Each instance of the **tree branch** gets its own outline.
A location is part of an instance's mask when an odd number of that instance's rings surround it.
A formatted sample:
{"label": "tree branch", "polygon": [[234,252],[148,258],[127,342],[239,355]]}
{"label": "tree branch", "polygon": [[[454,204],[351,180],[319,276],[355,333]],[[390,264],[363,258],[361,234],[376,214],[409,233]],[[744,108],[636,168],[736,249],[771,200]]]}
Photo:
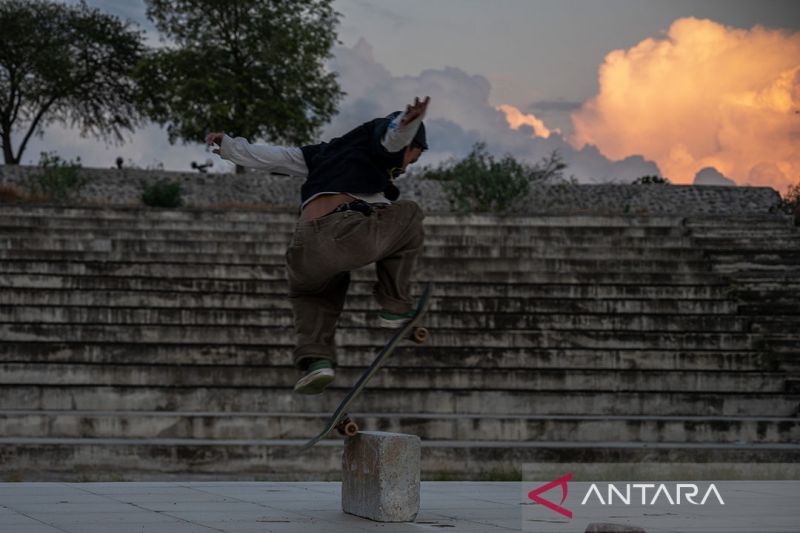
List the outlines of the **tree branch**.
{"label": "tree branch", "polygon": [[31,137],[36,130],[41,119],[57,99],[57,97],[52,97],[39,111],[32,122],[30,127],[19,148],[15,158],[18,163],[26,146]]}

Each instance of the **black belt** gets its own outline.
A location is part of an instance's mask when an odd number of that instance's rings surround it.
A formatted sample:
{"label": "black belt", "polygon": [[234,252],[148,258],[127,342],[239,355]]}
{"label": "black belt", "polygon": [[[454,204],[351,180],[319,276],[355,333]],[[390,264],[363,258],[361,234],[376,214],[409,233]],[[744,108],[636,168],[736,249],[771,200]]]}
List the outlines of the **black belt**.
{"label": "black belt", "polygon": [[360,212],[366,216],[370,216],[376,209],[381,209],[387,206],[380,204],[373,205],[362,200],[355,200],[351,202],[341,204],[328,214],[330,214],[347,211],[356,211]]}

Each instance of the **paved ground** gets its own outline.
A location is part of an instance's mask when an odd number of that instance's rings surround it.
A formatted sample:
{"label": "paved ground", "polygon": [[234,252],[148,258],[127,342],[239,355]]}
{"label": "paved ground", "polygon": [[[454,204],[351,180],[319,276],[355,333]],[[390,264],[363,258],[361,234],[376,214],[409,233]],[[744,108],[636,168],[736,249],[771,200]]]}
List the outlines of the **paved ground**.
{"label": "paved ground", "polygon": [[[647,532],[687,531],[766,532],[800,532],[800,513],[797,509],[800,482],[779,483],[766,491],[743,482],[734,489],[727,487],[721,490],[728,500],[723,521],[702,516],[698,509],[672,510],[659,514],[653,509],[631,508],[609,514],[609,508],[576,508],[577,502],[572,503],[576,516],[568,522],[540,506],[523,506],[527,487],[519,483],[426,482],[422,484],[421,511],[414,524],[380,524],[341,513],[340,483],[203,482],[180,483],[0,483],[0,533],[96,533],[269,532],[359,532],[366,531],[395,532],[442,531],[495,533],[522,530],[523,511],[526,517],[525,531],[584,531],[588,522],[599,521],[634,524],[648,523]],[[757,493],[772,505],[739,505],[735,492],[747,502]],[[669,522],[656,527],[652,522],[654,513]]]}

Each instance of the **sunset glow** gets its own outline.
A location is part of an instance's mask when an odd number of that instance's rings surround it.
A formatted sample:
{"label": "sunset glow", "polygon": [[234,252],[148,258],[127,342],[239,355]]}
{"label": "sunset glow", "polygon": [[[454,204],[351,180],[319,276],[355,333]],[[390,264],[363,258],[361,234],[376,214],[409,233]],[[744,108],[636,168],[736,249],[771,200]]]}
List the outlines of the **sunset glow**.
{"label": "sunset glow", "polygon": [[513,129],[518,129],[524,125],[530,126],[533,130],[533,136],[546,138],[550,136],[551,131],[545,126],[544,122],[532,114],[525,114],[515,107],[511,105],[501,105],[496,108],[505,113],[509,126]]}
{"label": "sunset glow", "polygon": [[741,185],[770,186],[784,193],[789,185],[800,181],[800,34],[754,26],[751,30],[730,28],[709,20],[685,18],[674,21],[664,38],[647,39],[627,50],[615,50],[608,54],[599,72],[599,93],[571,116],[576,130],[570,141],[577,149],[589,143],[595,145],[610,159],[619,159],[638,153],[657,163],[662,173],[674,183],[691,183],[699,169],[711,166]]}

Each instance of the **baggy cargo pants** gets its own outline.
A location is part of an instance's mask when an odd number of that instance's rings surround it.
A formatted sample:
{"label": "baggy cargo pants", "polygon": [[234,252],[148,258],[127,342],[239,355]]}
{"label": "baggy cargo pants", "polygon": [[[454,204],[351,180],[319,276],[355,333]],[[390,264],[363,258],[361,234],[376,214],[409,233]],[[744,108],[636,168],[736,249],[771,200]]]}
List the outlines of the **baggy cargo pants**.
{"label": "baggy cargo pants", "polygon": [[386,207],[376,209],[370,216],[357,211],[344,211],[297,223],[294,235],[286,254],[287,273],[289,284],[289,298],[293,309],[296,344],[293,356],[294,364],[303,370],[312,359],[327,358],[336,364],[336,352],[334,339],[337,322],[343,308],[350,279],[350,271],[374,263],[377,276],[373,294],[381,308],[393,313],[406,313],[414,307],[414,300],[410,294],[411,278],[423,246],[423,212],[415,202],[400,201]]}

